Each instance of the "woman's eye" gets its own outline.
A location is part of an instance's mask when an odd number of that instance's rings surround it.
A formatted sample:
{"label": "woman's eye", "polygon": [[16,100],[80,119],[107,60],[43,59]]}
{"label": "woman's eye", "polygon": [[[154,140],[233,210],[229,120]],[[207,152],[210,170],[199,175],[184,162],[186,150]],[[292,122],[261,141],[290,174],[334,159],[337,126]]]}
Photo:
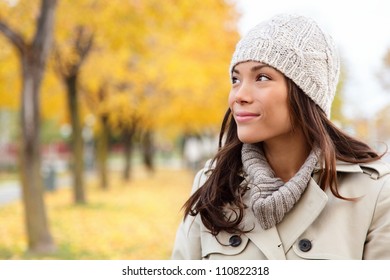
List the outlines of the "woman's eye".
{"label": "woman's eye", "polygon": [[267,81],[271,79],[267,76],[263,74],[260,74],[257,79],[257,81]]}
{"label": "woman's eye", "polygon": [[232,77],[231,81],[233,85],[234,84],[235,84],[239,82],[239,79],[236,77]]}

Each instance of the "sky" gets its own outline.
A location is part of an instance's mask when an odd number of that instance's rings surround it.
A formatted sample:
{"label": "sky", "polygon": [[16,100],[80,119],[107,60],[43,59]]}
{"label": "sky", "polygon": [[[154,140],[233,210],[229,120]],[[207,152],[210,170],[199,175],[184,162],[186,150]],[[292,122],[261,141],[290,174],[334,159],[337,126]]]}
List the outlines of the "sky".
{"label": "sky", "polygon": [[390,90],[385,91],[377,76],[381,68],[384,54],[390,47],[390,0],[357,0],[353,1],[347,0],[241,0],[235,0],[241,16],[239,23],[239,30],[242,35],[258,23],[271,17],[276,14],[285,12],[301,14],[312,18],[317,21],[323,30],[331,34],[337,45],[347,72],[347,79],[344,92],[345,100],[343,111],[347,117],[354,117],[373,118],[379,110],[390,104]]}

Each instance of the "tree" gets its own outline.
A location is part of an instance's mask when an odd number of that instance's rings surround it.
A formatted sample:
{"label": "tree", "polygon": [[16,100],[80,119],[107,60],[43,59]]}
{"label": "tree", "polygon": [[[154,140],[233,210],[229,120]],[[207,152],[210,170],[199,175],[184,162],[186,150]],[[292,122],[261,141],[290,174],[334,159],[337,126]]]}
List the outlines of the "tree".
{"label": "tree", "polygon": [[[96,0],[81,0],[77,2],[66,0],[60,2],[56,38],[56,47],[58,51],[53,64],[57,66],[62,77],[69,76],[69,67],[77,71],[70,76],[76,77],[78,82],[74,86],[74,92],[78,92],[72,104],[82,104],[94,114],[97,121],[97,126],[95,130],[97,153],[97,160],[102,188],[106,188],[108,183],[107,161],[110,129],[109,113],[107,109],[111,100],[110,96],[122,82],[126,75],[125,70],[129,60],[129,55],[135,45],[142,41],[142,25],[146,18],[139,17],[140,13],[135,13],[135,9],[142,10],[143,4],[138,1],[126,1],[114,0],[109,2]],[[82,118],[74,105],[68,109],[72,124],[73,137],[77,136],[80,148],[82,142],[80,130],[74,124],[82,122]],[[82,164],[81,152],[74,153],[75,163]],[[88,54],[81,49],[87,50],[90,60],[86,61],[81,53]],[[82,166],[80,165],[74,169],[80,174],[76,177],[81,177]],[[83,36],[73,36],[81,29]],[[80,45],[84,42],[88,48],[84,48]],[[82,72],[80,64],[85,64]],[[92,33],[94,38],[92,46],[92,37]],[[133,37],[138,39],[128,40]],[[77,115],[79,120],[75,121]]]}
{"label": "tree", "polygon": [[[20,164],[21,168],[21,177],[26,224],[29,250],[36,252],[49,252],[55,250],[55,245],[49,230],[43,198],[43,191],[41,173],[41,167],[40,144],[39,138],[40,132],[40,107],[39,98],[40,88],[45,69],[47,59],[50,50],[52,39],[52,33],[57,2],[56,0],[41,0],[40,12],[35,25],[36,30],[30,41],[20,32],[10,26],[5,19],[4,13],[0,14],[0,30],[17,51],[20,63],[22,76],[21,103],[21,128],[22,132]],[[7,10],[14,9],[18,7],[8,7]],[[23,5],[23,3],[19,3],[16,5]]]}
{"label": "tree", "polygon": [[75,203],[82,204],[86,202],[86,197],[84,187],[83,172],[84,174],[84,158],[83,149],[84,143],[82,135],[82,126],[80,118],[78,83],[81,68],[93,45],[93,32],[88,30],[85,26],[77,26],[74,30],[74,37],[70,42],[71,53],[68,57],[65,56],[59,44],[57,44],[54,53],[55,62],[54,63],[56,71],[65,85],[68,99],[68,111],[70,115],[72,131],[71,138],[71,145],[73,157],[72,163],[72,167],[74,182],[74,199]]}
{"label": "tree", "polygon": [[[96,0],[82,0],[78,1],[62,0],[57,21],[56,38],[57,46],[61,46],[61,59],[54,59],[69,64],[79,61],[79,57],[72,47],[75,41],[75,30],[81,26],[94,33],[94,42],[77,78],[79,90],[78,98],[81,108],[84,104],[94,114],[97,125],[95,129],[100,174],[102,186],[108,181],[107,162],[109,143],[108,139],[114,132],[116,137],[122,138],[126,147],[124,155],[126,164],[123,173],[125,178],[130,177],[130,154],[135,141],[141,141],[140,147],[145,147],[146,163],[152,165],[153,139],[169,136],[171,141],[184,131],[200,133],[204,130],[216,131],[226,108],[226,100],[230,85],[227,69],[238,35],[235,24],[237,19],[234,7],[223,0],[207,0],[197,4],[182,0],[170,0],[163,2],[158,0],[128,1],[113,0],[109,2]],[[208,20],[204,20],[209,13]]]}
{"label": "tree", "polygon": [[[110,129],[108,121],[108,113],[103,111],[98,113],[100,124],[97,135],[98,135],[97,140],[97,159],[100,178],[100,185],[102,189],[108,189],[108,175],[107,166],[109,146],[110,133]],[[98,95],[98,101],[100,104],[104,104],[106,99],[108,95],[108,90],[104,83],[99,90]]]}

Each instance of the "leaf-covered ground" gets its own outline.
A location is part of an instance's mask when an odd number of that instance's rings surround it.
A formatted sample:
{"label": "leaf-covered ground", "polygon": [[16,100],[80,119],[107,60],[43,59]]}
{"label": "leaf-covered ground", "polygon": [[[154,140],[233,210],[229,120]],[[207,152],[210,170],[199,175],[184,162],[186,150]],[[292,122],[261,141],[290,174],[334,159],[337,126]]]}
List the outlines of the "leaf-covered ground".
{"label": "leaf-covered ground", "polygon": [[25,233],[23,209],[20,201],[4,206],[0,206],[0,259],[59,259],[70,260],[87,259],[118,260],[122,259],[157,260],[169,259],[173,244],[177,227],[182,217],[181,207],[189,194],[193,177],[191,172],[180,170],[157,170],[153,176],[147,173],[142,169],[137,169],[134,174],[132,182],[128,183],[121,181],[119,174],[111,173],[110,189],[106,191],[99,189],[97,181],[91,180],[87,186],[87,197],[88,203],[84,205],[73,205],[71,188],[62,188],[45,194],[45,199],[51,232],[58,248],[55,253],[48,255],[34,255],[26,253],[27,245]]}

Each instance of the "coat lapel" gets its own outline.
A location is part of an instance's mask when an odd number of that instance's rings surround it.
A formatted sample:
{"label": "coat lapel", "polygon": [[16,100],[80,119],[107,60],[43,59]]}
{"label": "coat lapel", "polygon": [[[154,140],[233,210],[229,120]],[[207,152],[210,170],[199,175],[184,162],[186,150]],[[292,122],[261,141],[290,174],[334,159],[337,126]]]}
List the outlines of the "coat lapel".
{"label": "coat lapel", "polygon": [[276,226],[283,245],[284,251],[286,253],[303,232],[309,227],[323,210],[327,202],[328,198],[324,191],[319,187],[312,177],[309,182],[308,186],[306,190],[303,194],[299,201],[293,208],[284,218],[282,222]]}
{"label": "coat lapel", "polygon": [[245,229],[252,231],[244,234],[263,252],[267,259],[286,259],[286,257],[283,250],[282,243],[280,238],[276,227],[273,227],[267,230],[262,229],[255,217],[250,207],[249,206],[246,210],[244,219]]}
{"label": "coat lapel", "polygon": [[245,211],[243,222],[246,230],[252,230],[245,234],[264,254],[268,259],[286,259],[286,253],[303,232],[305,231],[321,212],[326,204],[327,200],[327,196],[320,188],[315,181],[311,179],[307,188],[297,204],[293,208],[284,218],[280,224],[267,230],[262,229],[253,213],[251,207],[248,207]]}

